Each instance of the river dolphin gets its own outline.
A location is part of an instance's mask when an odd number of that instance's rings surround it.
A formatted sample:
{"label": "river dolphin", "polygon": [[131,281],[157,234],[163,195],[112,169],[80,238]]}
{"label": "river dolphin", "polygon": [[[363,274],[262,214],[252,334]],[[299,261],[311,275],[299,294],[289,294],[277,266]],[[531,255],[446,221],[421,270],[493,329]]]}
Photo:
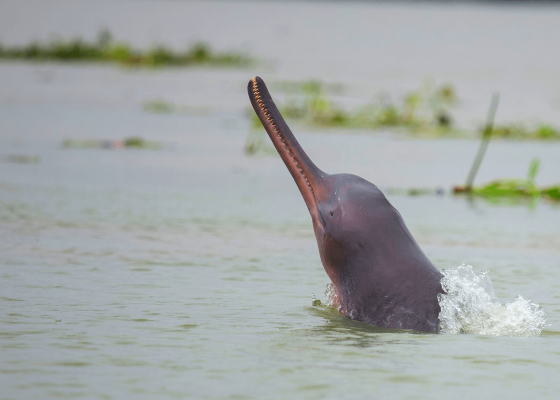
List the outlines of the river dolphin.
{"label": "river dolphin", "polygon": [[438,301],[438,294],[443,292],[441,284],[442,275],[423,252],[407,228],[401,216],[376,186],[363,178],[349,174],[328,174],[320,170],[310,159],[299,144],[274,103],[262,79],[256,76],[248,82],[248,93],[252,106],[298,187],[310,213],[322,263],[334,286],[335,296],[335,305],[341,313],[352,319],[388,328],[409,329],[428,332],[438,332],[440,307]]}

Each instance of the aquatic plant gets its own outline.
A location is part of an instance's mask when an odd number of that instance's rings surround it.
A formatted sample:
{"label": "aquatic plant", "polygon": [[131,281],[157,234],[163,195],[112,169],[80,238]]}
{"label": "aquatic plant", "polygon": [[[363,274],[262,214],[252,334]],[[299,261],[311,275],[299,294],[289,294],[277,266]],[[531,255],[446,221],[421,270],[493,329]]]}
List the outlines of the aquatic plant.
{"label": "aquatic plant", "polygon": [[551,140],[560,140],[560,130],[550,125],[543,124],[539,125],[532,129],[528,128],[522,124],[519,123],[515,124],[505,125],[494,127],[493,137],[513,139],[528,139]]}
{"label": "aquatic plant", "polygon": [[197,116],[207,116],[211,115],[213,111],[210,106],[200,105],[186,106],[188,105],[181,105],[159,99],[154,100],[148,100],[143,102],[142,107],[145,112],[157,114],[185,114]]}
{"label": "aquatic plant", "polygon": [[37,164],[41,161],[41,156],[37,155],[10,154],[6,155],[0,155],[0,162],[14,163],[23,164]]}
{"label": "aquatic plant", "polygon": [[465,187],[460,189],[456,187],[455,191],[470,191],[474,182],[476,175],[481,164],[490,141],[493,132],[494,120],[497,110],[499,102],[499,93],[493,94],[489,110],[487,115],[485,127],[481,135],[481,141],[476,155],[466,180]]}
{"label": "aquatic plant", "polygon": [[129,66],[159,67],[164,66],[189,66],[194,65],[209,66],[245,67],[255,63],[253,59],[243,52],[231,52],[215,53],[206,43],[200,42],[183,51],[176,51],[161,44],[147,50],[138,50],[123,42],[115,42],[112,35],[108,30],[100,31],[96,42],[88,42],[78,38],[70,40],[58,40],[47,43],[43,43],[36,41],[24,46],[4,46],[0,43],[0,59],[13,59],[29,61],[80,61],[103,62],[114,62]]}
{"label": "aquatic plant", "polygon": [[88,139],[83,140],[69,139],[65,139],[63,142],[63,148],[86,149],[113,149],[132,148],[150,150],[158,150],[162,148],[162,144],[159,142],[146,140],[140,137],[129,137],[122,140],[110,140]]}
{"label": "aquatic plant", "polygon": [[540,191],[543,196],[552,200],[560,201],[560,183],[559,185],[553,186],[546,188],[544,188]]}
{"label": "aquatic plant", "polygon": [[[449,85],[437,86],[426,84],[418,90],[408,93],[400,103],[393,102],[386,96],[379,96],[371,102],[353,111],[348,111],[338,105],[330,99],[327,93],[334,92],[339,94],[342,90],[341,84],[328,84],[315,80],[300,82],[280,82],[273,85],[287,94],[285,103],[279,105],[279,110],[286,119],[314,126],[327,127],[370,129],[391,128],[403,128],[416,133],[421,131],[437,135],[452,131],[453,119],[449,111],[457,102],[457,97],[453,87]],[[274,154],[273,148],[264,139],[265,135],[258,135],[255,131],[263,133],[262,126],[255,114],[250,112],[251,127],[245,145],[245,153],[250,154],[260,153],[267,154]]]}
{"label": "aquatic plant", "polygon": [[494,93],[488,113],[485,127],[483,131],[480,145],[470,170],[464,187],[458,186],[454,188],[454,193],[464,193],[484,197],[490,199],[507,198],[511,199],[530,198],[534,199],[541,196],[554,200],[560,200],[560,185],[541,189],[536,186],[535,179],[541,162],[537,158],[531,161],[526,179],[499,179],[479,187],[473,187],[474,181],[492,136],[495,130],[494,125],[494,118],[497,110],[499,99],[499,95]]}
{"label": "aquatic plant", "polygon": [[453,119],[450,114],[450,109],[457,101],[457,97],[453,88],[448,85],[440,86],[426,85],[420,89],[407,94],[402,102],[394,102],[386,96],[379,96],[371,102],[354,111],[347,111],[335,103],[327,96],[324,82],[311,80],[297,85],[292,84],[286,103],[279,107],[281,112],[287,119],[298,120],[310,125],[333,127],[377,129],[385,127],[403,127],[414,130],[434,128],[445,129],[451,128]]}
{"label": "aquatic plant", "polygon": [[429,130],[433,132],[450,132],[453,125],[453,119],[451,115],[451,110],[456,104],[458,100],[453,87],[449,85],[437,86],[426,84],[420,88],[407,94],[401,102],[394,102],[385,96],[377,99],[361,108],[354,117],[359,127],[368,127],[372,128],[385,127],[405,127],[412,131]]}
{"label": "aquatic plant", "polygon": [[544,188],[540,188],[536,185],[535,180],[541,162],[537,159],[533,159],[530,164],[526,179],[499,179],[478,187],[472,187],[469,191],[459,188],[455,188],[455,193],[465,193],[486,198],[490,200],[494,200],[506,198],[511,199],[535,199],[542,196],[551,200],[560,201],[560,185]]}
{"label": "aquatic plant", "polygon": [[504,179],[496,180],[480,187],[476,187],[472,188],[472,193],[479,196],[490,197],[534,197],[539,196],[541,192],[535,184],[535,179],[540,163],[538,159],[533,159],[530,164],[527,179]]}
{"label": "aquatic plant", "polygon": [[174,113],[176,110],[176,106],[172,103],[161,100],[157,100],[145,101],[143,104],[143,108],[146,112],[162,114]]}
{"label": "aquatic plant", "polygon": [[418,196],[429,195],[443,196],[445,193],[445,189],[441,187],[431,188],[424,187],[400,188],[396,188],[390,187],[383,190],[385,194],[396,195]]}
{"label": "aquatic plant", "polygon": [[[312,126],[336,128],[379,129],[391,128],[405,130],[409,133],[431,137],[446,135],[465,135],[465,131],[455,127],[452,112],[459,102],[458,96],[452,85],[446,84],[439,86],[427,81],[417,89],[409,92],[396,101],[386,94],[379,94],[368,103],[360,107],[349,110],[336,103],[331,97],[344,91],[341,84],[325,83],[314,79],[301,82],[278,82],[272,85],[277,90],[285,93],[285,102],[277,104],[279,109],[286,119]],[[542,124],[530,129],[519,123],[492,127],[492,135],[496,138],[541,140],[560,140],[560,130],[549,124]],[[483,136],[487,125],[481,129]]]}

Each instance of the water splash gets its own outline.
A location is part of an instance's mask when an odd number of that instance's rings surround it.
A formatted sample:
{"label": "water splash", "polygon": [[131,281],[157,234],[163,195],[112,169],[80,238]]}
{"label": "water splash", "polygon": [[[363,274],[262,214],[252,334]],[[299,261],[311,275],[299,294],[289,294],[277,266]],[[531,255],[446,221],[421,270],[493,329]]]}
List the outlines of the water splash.
{"label": "water splash", "polygon": [[503,304],[498,301],[491,281],[486,271],[476,276],[471,267],[463,265],[458,267],[444,270],[442,272],[444,276],[441,281],[445,294],[438,294],[438,300],[441,310],[439,317],[441,333],[455,334],[460,333],[499,336],[538,336],[547,324],[543,309],[538,305],[519,295],[513,302]]}
{"label": "water splash", "polygon": [[[438,294],[438,300],[441,310],[439,317],[440,323],[440,332],[446,334],[472,334],[496,336],[516,336],[523,337],[538,336],[547,324],[544,311],[540,306],[518,295],[514,301],[503,304],[496,297],[493,285],[486,271],[476,275],[471,266],[463,266],[442,270],[443,276],[441,283],[446,294]],[[325,294],[326,300],[324,306],[333,307],[342,314],[352,318],[352,313],[341,307],[339,298],[334,285],[330,282],[326,287]],[[324,305],[317,299],[313,294],[313,305]]]}
{"label": "water splash", "polygon": [[329,283],[326,285],[325,294],[324,292],[326,299],[326,305],[338,309],[339,305],[338,296],[336,292],[335,287],[333,283]]}
{"label": "water splash", "polygon": [[335,286],[333,283],[328,283],[326,287],[325,294],[326,300],[325,305],[336,309],[341,314],[354,320],[354,314],[353,310],[348,311],[341,305],[339,296]]}

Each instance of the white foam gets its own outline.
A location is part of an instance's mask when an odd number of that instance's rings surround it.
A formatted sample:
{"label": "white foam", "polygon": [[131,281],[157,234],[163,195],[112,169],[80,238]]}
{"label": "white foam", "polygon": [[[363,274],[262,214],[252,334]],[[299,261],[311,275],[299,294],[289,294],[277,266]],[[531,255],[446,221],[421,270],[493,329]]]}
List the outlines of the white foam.
{"label": "white foam", "polygon": [[438,294],[438,300],[441,310],[439,317],[441,333],[455,334],[460,333],[499,336],[538,336],[547,324],[543,308],[520,295],[512,302],[503,304],[499,302],[495,295],[492,283],[486,271],[476,276],[471,267],[463,265],[458,267],[444,270],[442,272],[444,276],[441,281],[445,294]]}

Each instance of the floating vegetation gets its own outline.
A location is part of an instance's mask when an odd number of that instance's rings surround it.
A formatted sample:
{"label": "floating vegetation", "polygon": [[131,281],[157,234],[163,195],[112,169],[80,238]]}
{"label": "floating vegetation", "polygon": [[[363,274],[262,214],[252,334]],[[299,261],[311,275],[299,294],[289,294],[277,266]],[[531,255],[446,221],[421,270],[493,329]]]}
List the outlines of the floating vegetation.
{"label": "floating vegetation", "polygon": [[175,113],[177,108],[173,103],[166,102],[162,100],[153,100],[151,101],[147,101],[143,103],[143,107],[144,111],[152,113],[164,114],[171,113]]}
{"label": "floating vegetation", "polygon": [[[449,111],[457,102],[457,97],[453,87],[448,85],[438,86],[427,84],[422,88],[407,94],[402,102],[396,103],[392,101],[386,96],[380,96],[370,103],[353,111],[346,111],[328,98],[327,92],[342,93],[343,87],[339,84],[325,84],[319,81],[310,80],[305,82],[282,82],[271,85],[286,93],[286,103],[279,106],[279,110],[286,119],[314,126],[328,127],[368,129],[393,128],[404,128],[416,132],[427,132],[431,134],[440,134],[452,132],[453,119]],[[274,154],[274,148],[269,145],[258,117],[254,112],[249,112],[251,124],[245,146],[245,153],[250,154],[262,153],[267,154]]]}
{"label": "floating vegetation", "polygon": [[7,162],[7,163],[28,164],[37,164],[41,161],[41,157],[37,155],[31,155],[11,154],[7,154],[9,155],[4,155],[0,156],[0,161]]}
{"label": "floating vegetation", "polygon": [[[512,202],[514,203],[520,200],[529,200],[534,204],[538,198],[543,197],[552,200],[560,201],[560,185],[540,188],[536,185],[535,181],[539,168],[540,162],[537,158],[531,161],[526,179],[502,179],[493,181],[485,185],[477,187],[473,185],[476,176],[485,154],[487,148],[490,142],[494,129],[494,120],[499,101],[499,95],[494,93],[488,113],[487,118],[480,145],[468,175],[465,186],[457,186],[452,190],[456,194],[464,194],[482,197],[494,203]],[[422,195],[443,195],[445,191],[441,188],[432,189],[428,188],[419,188],[399,189],[391,188],[386,190],[386,194],[396,194],[413,196]]]}
{"label": "floating vegetation", "polygon": [[398,195],[415,196],[430,195],[443,196],[445,193],[445,189],[441,187],[435,188],[387,188],[383,190],[385,194],[390,195]]}
{"label": "floating vegetation", "polygon": [[541,194],[546,198],[553,200],[560,201],[560,183],[559,185],[553,186],[546,188],[541,189]]}
{"label": "floating vegetation", "polygon": [[[416,135],[435,137],[446,135],[465,136],[465,131],[455,126],[452,111],[459,103],[458,95],[451,84],[437,85],[427,82],[416,90],[408,92],[397,101],[386,94],[379,94],[370,102],[360,107],[348,110],[332,100],[332,95],[341,95],[344,91],[344,85],[335,83],[325,83],[314,80],[300,82],[276,82],[271,85],[275,90],[286,93],[284,102],[278,104],[279,110],[286,119],[312,126],[337,128],[376,129],[396,129],[405,130]],[[560,129],[548,124],[542,124],[530,129],[520,123],[493,127],[493,137],[497,138],[526,140],[560,140]],[[261,128],[255,113],[250,113],[252,124]]]}
{"label": "floating vegetation", "polygon": [[89,139],[83,140],[67,139],[63,141],[63,148],[84,149],[120,149],[127,148],[151,150],[160,150],[162,147],[162,143],[155,141],[149,141],[139,137],[131,137],[121,140],[109,140]]}
{"label": "floating vegetation", "polygon": [[504,199],[535,199],[541,196],[554,200],[560,200],[560,185],[546,188],[540,188],[536,186],[535,179],[539,169],[540,163],[539,159],[533,159],[530,164],[527,177],[526,179],[504,179],[496,180],[480,187],[474,187],[473,185],[476,175],[481,164],[492,136],[495,132],[494,123],[494,118],[497,110],[499,99],[499,95],[494,93],[488,113],[485,127],[482,133],[482,137],[480,145],[468,175],[465,186],[456,186],[453,191],[458,194],[463,193],[483,197],[491,200]]}
{"label": "floating vegetation", "polygon": [[533,159],[530,164],[527,179],[502,179],[496,180],[482,186],[476,187],[472,187],[468,192],[462,188],[455,188],[455,193],[465,193],[486,198],[490,200],[510,199],[519,200],[525,199],[532,200],[542,197],[551,200],[560,200],[560,185],[543,188],[540,188],[536,185],[535,180],[541,162],[537,159]]}
{"label": "floating vegetation", "polygon": [[375,101],[366,105],[351,117],[352,123],[361,128],[400,127],[404,127],[414,131],[430,131],[434,133],[449,133],[453,125],[453,119],[451,115],[451,109],[457,104],[458,100],[454,88],[449,85],[435,86],[426,84],[421,88],[406,95],[401,102],[394,102],[386,97],[380,97]]}
{"label": "floating vegetation", "polygon": [[[327,96],[326,92],[342,92],[341,85],[332,84],[328,85],[318,81],[310,81],[298,83],[294,82],[274,85],[284,89],[287,94],[285,104],[279,106],[279,110],[286,119],[290,119],[317,126],[351,128],[377,129],[387,127],[402,127],[414,130],[427,129],[433,128],[447,130],[452,127],[453,121],[449,110],[457,103],[457,97],[453,88],[449,85],[437,86],[426,84],[422,88],[407,94],[401,102],[394,102],[387,96],[379,96],[371,102],[362,107],[352,111],[348,111],[337,105]],[[259,119],[253,116],[254,121]]]}
{"label": "floating vegetation", "polygon": [[493,130],[493,136],[498,138],[519,139],[557,140],[560,140],[560,129],[557,129],[549,125],[538,125],[533,129],[529,129],[525,126],[521,124],[513,124],[511,125],[496,126]]}
{"label": "floating vegetation", "polygon": [[530,163],[527,179],[504,179],[496,180],[480,187],[472,187],[471,192],[476,195],[487,197],[534,197],[539,196],[541,192],[535,184],[535,179],[539,166],[539,159],[535,159]]}
{"label": "floating vegetation", "polygon": [[212,114],[212,107],[200,105],[192,106],[178,105],[173,103],[164,101],[160,99],[145,101],[142,106],[143,110],[150,113],[159,114],[184,114],[198,116],[208,116]]}
{"label": "floating vegetation", "polygon": [[216,53],[207,44],[200,42],[183,51],[176,51],[164,45],[158,45],[146,50],[138,50],[123,42],[115,42],[112,35],[109,31],[105,30],[100,32],[96,41],[88,42],[79,38],[68,40],[56,40],[49,43],[34,42],[24,46],[4,46],[0,44],[0,59],[13,59],[31,61],[71,61],[112,62],[130,66],[160,67],[165,66],[201,66],[246,67],[254,63],[253,59],[243,52],[230,52]]}

